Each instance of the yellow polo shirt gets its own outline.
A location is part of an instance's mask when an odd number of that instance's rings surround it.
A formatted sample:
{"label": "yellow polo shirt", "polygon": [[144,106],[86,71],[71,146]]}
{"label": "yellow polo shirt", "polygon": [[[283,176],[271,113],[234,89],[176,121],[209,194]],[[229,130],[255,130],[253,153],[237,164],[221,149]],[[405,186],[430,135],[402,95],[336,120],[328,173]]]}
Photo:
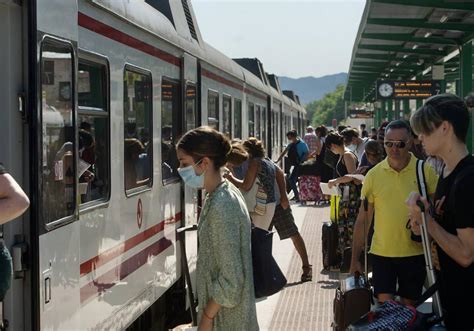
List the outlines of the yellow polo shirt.
{"label": "yellow polo shirt", "polygon": [[[374,233],[371,246],[370,253],[381,256],[388,257],[405,257],[419,255],[423,254],[423,249],[421,244],[411,240],[411,231],[406,226],[408,219],[408,208],[405,202],[411,192],[414,191],[419,192],[418,187],[416,173],[416,158],[412,153],[409,164],[402,171],[398,172],[391,168],[386,158],[367,173],[362,188],[362,197],[367,197],[369,203],[374,205]],[[436,188],[438,177],[432,167],[425,163],[424,167],[425,171],[425,176],[428,194],[433,194]]]}

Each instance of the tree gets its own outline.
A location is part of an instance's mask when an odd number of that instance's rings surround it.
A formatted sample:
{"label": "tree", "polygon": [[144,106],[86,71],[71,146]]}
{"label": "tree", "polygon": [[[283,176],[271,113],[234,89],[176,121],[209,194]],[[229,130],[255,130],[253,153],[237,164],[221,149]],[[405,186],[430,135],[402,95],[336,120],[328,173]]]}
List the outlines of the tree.
{"label": "tree", "polygon": [[327,126],[331,126],[332,119],[335,118],[339,122],[343,120],[345,116],[344,101],[343,99],[345,87],[343,84],[337,86],[335,91],[325,94],[323,98],[319,100],[314,101],[310,103],[306,106],[307,113],[307,117],[314,128],[323,124]]}

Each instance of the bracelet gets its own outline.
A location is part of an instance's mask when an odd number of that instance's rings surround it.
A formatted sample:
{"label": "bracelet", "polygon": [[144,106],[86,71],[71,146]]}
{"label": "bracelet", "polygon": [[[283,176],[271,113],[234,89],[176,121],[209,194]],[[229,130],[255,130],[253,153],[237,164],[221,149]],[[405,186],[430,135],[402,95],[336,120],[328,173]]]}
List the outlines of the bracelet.
{"label": "bracelet", "polygon": [[215,318],[213,317],[211,318],[206,312],[204,308],[203,310],[203,314],[207,319],[212,320]]}

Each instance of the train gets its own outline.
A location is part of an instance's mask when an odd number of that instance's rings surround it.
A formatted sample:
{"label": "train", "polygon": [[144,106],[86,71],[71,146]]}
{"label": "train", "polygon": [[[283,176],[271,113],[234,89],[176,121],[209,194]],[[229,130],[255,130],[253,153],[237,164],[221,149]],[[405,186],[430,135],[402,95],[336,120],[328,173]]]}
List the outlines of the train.
{"label": "train", "polygon": [[1,161],[30,196],[31,206],[24,216],[3,226],[0,234],[12,252],[14,273],[12,286],[0,307],[1,328],[15,330],[40,330],[165,329],[173,324],[173,318],[185,312],[189,307],[182,267],[182,256],[178,240],[184,240],[190,272],[193,278],[197,256],[197,240],[195,232],[188,232],[184,238],[177,238],[176,230],[180,227],[196,223],[203,192],[185,187],[177,172],[175,145],[180,136],[188,130],[206,124],[237,140],[255,136],[263,141],[269,157],[275,159],[284,149],[287,131],[294,129],[302,132],[307,122],[305,109],[293,91],[281,91],[277,75],[268,74],[256,58],[231,59],[203,41],[190,0],[43,0],[29,1],[5,0],[0,2],[1,70],[0,107]]}

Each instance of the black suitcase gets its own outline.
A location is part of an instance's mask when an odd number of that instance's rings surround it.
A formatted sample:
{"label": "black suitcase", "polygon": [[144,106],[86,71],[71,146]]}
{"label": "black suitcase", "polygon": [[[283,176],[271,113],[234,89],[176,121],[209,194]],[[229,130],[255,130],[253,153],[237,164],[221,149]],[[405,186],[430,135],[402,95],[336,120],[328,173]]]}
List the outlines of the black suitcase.
{"label": "black suitcase", "polygon": [[327,270],[334,266],[339,266],[340,260],[338,253],[338,230],[337,225],[333,222],[325,222],[322,227],[322,246],[323,268]]}

